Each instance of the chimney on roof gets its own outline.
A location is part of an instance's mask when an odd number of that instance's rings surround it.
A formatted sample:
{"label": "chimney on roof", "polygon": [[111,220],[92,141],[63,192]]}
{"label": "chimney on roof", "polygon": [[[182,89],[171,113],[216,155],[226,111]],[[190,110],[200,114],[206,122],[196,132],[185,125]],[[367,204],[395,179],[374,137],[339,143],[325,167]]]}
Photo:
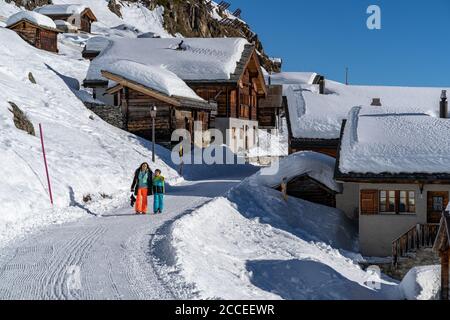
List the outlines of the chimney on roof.
{"label": "chimney on roof", "polygon": [[319,94],[324,94],[325,92],[325,78],[324,76],[320,76],[319,81]]}
{"label": "chimney on roof", "polygon": [[371,104],[371,106],[377,106],[381,107],[382,106],[381,99],[379,98],[373,98]]}
{"label": "chimney on roof", "polygon": [[442,90],[441,96],[440,107],[440,118],[444,118],[444,119],[448,118],[448,105],[447,96],[447,92],[446,90]]}

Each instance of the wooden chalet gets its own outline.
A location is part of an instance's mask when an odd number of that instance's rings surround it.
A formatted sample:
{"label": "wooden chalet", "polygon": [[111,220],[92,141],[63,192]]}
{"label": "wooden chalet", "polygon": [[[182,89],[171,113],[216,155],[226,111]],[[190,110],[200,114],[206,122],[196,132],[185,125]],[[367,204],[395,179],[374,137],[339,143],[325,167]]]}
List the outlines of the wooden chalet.
{"label": "wooden chalet", "polygon": [[35,10],[35,11],[47,16],[54,21],[59,20],[65,21],[77,27],[79,31],[91,33],[92,23],[98,21],[92,10],[89,8],[81,5],[73,4],[66,5],[47,5],[39,8]]}
{"label": "wooden chalet", "polygon": [[[216,75],[211,76],[207,73],[201,74],[193,79],[188,79],[191,75],[182,74],[178,75],[198,96],[208,102],[212,102],[217,106],[216,110],[211,110],[207,123],[209,127],[218,129],[223,135],[224,139],[223,143],[228,143],[233,152],[243,148],[247,150],[256,142],[256,129],[258,129],[258,108],[261,99],[266,97],[267,89],[257,53],[254,45],[245,44],[239,60],[236,61],[236,69],[229,75],[220,79]],[[105,91],[109,81],[102,80],[97,76],[85,79],[84,86],[92,88],[96,99],[102,99],[108,105],[118,100],[111,97],[112,90]],[[153,55],[158,55],[157,59],[164,63],[164,52],[167,48],[159,49],[154,49],[160,43],[165,43],[169,46],[176,45],[179,40],[157,39],[138,39],[129,41],[134,43],[144,51],[146,42]],[[205,46],[205,50],[209,50],[214,47],[216,41],[220,44],[224,41],[235,41],[231,39],[214,38],[208,39],[187,38],[182,41],[187,44],[193,43],[197,46]],[[178,56],[180,63],[185,52],[181,49],[167,52],[172,56]],[[86,47],[85,57],[90,58],[98,55],[99,49],[89,52]],[[100,55],[91,62],[91,66],[101,63],[106,55]],[[121,54],[121,59],[127,59],[127,53],[124,48]],[[198,64],[201,73],[201,58],[194,62]],[[142,61],[141,64],[151,64],[153,61]]]}
{"label": "wooden chalet", "polygon": [[298,138],[293,136],[291,123],[290,120],[289,108],[286,106],[284,109],[286,114],[288,131],[288,144],[289,148],[288,152],[291,154],[302,151],[312,151],[324,154],[336,158],[339,145],[340,139],[330,139]]}
{"label": "wooden chalet", "polygon": [[[448,147],[448,136],[445,128],[450,128],[446,118],[438,121],[443,131],[440,135],[428,134],[420,131],[424,124],[436,126],[436,118],[425,115],[395,114],[386,114],[358,115],[352,113],[351,120],[343,121],[340,146],[338,152],[334,178],[344,185],[343,193],[337,197],[337,207],[351,217],[359,220],[359,238],[361,251],[364,255],[384,257],[392,255],[395,264],[399,258],[406,255],[415,248],[410,240],[416,236],[426,240],[419,244],[422,248],[432,246],[437,227],[443,211],[449,203],[450,187],[450,174],[447,166],[439,154],[430,153],[426,146],[430,144],[439,144],[444,148]],[[402,141],[400,146],[414,144],[415,150],[405,154],[405,169],[399,173],[392,161],[399,158],[395,152],[400,142],[391,143],[387,137],[399,135],[398,130],[417,130],[417,137],[411,136],[412,141]],[[371,136],[371,143],[376,144],[378,149],[370,150],[380,157],[380,149],[382,149],[383,161],[377,160],[377,171],[373,172],[368,163],[372,155],[362,150],[359,146]],[[424,168],[424,159],[429,159],[433,170]],[[402,122],[403,125],[398,127],[390,126],[391,121]],[[366,125],[371,122],[378,132],[374,133]],[[358,132],[358,140],[352,140],[352,132]],[[360,108],[354,108],[351,112],[355,112]],[[348,147],[351,140],[352,148]]]}
{"label": "wooden chalet", "polygon": [[194,121],[200,121],[204,130],[208,130],[211,114],[215,110],[215,106],[205,101],[176,96],[169,96],[139,83],[127,79],[123,77],[103,70],[101,75],[117,84],[106,92],[109,94],[117,95],[118,101],[124,116],[124,125],[126,130],[146,139],[151,140],[152,134],[152,120],[150,115],[151,107],[157,106],[157,115],[155,124],[156,142],[161,145],[168,147],[172,146],[171,135],[177,129],[187,129],[191,134],[192,141],[194,138]]}
{"label": "wooden chalet", "polygon": [[257,121],[257,111],[259,102],[261,98],[266,97],[267,91],[264,78],[257,54],[254,45],[246,45],[240,61],[237,64],[235,71],[230,77],[230,79],[214,80],[184,80],[199,96],[208,101],[213,100],[218,103],[217,118],[236,118]]}
{"label": "wooden chalet", "polygon": [[282,85],[268,85],[268,93],[266,98],[261,98],[258,107],[257,117],[259,124],[259,129],[273,129],[278,128],[278,121],[281,114],[285,108],[286,101],[283,97],[283,89]]}
{"label": "wooden chalet", "polygon": [[6,27],[16,32],[20,37],[33,46],[40,49],[56,53],[58,53],[58,47],[57,36],[59,32],[56,28],[51,28],[47,26],[40,25],[30,20],[24,18]]}
{"label": "wooden chalet", "polygon": [[439,227],[433,249],[433,251],[439,255],[441,264],[441,300],[450,300],[450,288],[449,284],[450,276],[450,212],[448,210],[442,214]]}
{"label": "wooden chalet", "polygon": [[[304,174],[293,178],[289,181],[287,181],[287,194],[290,196],[330,207],[336,207],[336,196],[338,193],[319,181],[313,178],[307,174]],[[281,191],[281,185],[276,187],[277,190]]]}

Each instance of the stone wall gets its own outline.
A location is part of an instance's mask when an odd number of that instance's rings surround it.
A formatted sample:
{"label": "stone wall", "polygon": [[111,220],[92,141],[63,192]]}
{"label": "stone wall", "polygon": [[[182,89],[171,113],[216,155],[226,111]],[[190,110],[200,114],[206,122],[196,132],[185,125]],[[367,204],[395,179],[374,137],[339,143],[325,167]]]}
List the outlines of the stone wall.
{"label": "stone wall", "polygon": [[125,120],[124,122],[124,117],[121,111],[120,106],[102,105],[95,104],[89,103],[85,103],[85,106],[106,122],[116,127],[121,129],[125,129],[124,126]]}

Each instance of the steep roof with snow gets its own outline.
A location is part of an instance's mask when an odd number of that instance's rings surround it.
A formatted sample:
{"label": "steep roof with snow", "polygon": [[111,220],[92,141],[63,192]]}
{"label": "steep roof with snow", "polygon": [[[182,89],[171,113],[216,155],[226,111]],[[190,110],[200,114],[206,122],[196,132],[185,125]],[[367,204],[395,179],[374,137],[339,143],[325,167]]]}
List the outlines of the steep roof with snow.
{"label": "steep roof with snow", "polygon": [[342,192],[342,185],[334,180],[335,159],[329,156],[319,153],[308,151],[302,151],[288,156],[279,162],[279,167],[276,173],[272,174],[266,174],[266,172],[262,171],[251,177],[250,180],[254,180],[258,184],[270,187],[274,187],[279,186],[285,177],[288,182],[298,177],[306,175],[316,180],[335,192]]}
{"label": "steep roof with snow", "polygon": [[439,174],[450,175],[450,119],[443,119],[434,117],[421,113],[394,113],[384,110],[376,110],[372,107],[354,107],[350,113],[342,137],[339,161],[339,171],[343,174],[395,175],[410,174]]}
{"label": "steep roof with snow", "polygon": [[50,5],[46,5],[42,7],[38,8],[37,7],[34,11],[44,15],[66,15],[81,14],[84,10],[88,8],[88,7],[82,4],[52,4]]}
{"label": "steep roof with snow", "polygon": [[347,85],[326,79],[325,94],[321,95],[318,91],[318,86],[311,83],[311,73],[283,73],[279,75],[272,75],[272,84],[284,84],[284,93],[287,97],[291,129],[294,138],[313,139],[338,139],[340,132],[342,121],[353,107],[358,106],[370,105],[373,98],[380,98],[383,108],[389,112],[401,112],[424,113],[437,116],[439,112],[439,105],[441,90],[446,88],[364,86]]}
{"label": "steep roof with snow", "polygon": [[41,27],[50,29],[55,30],[56,26],[52,19],[48,17],[38,13],[30,11],[19,11],[21,12],[16,13],[9,17],[6,23],[6,27],[10,27],[21,21],[27,21],[31,23]]}
{"label": "steep roof with snow", "polygon": [[[247,40],[240,38],[194,38],[172,39],[142,39],[114,39],[106,50],[100,55],[92,61],[85,80],[92,81],[99,81],[104,80],[101,74],[101,70],[107,66],[115,63],[120,60],[129,60],[144,65],[164,68],[186,81],[203,80],[229,80],[231,76],[235,71],[245,49],[248,44]],[[181,41],[183,41],[182,50],[176,50]]]}
{"label": "steep roof with snow", "polygon": [[182,97],[195,100],[204,101],[183,81],[172,72],[160,66],[150,65],[143,65],[136,62],[125,60],[115,61],[115,64],[106,65],[103,70],[126,79],[140,84],[146,87],[164,94],[171,97]]}

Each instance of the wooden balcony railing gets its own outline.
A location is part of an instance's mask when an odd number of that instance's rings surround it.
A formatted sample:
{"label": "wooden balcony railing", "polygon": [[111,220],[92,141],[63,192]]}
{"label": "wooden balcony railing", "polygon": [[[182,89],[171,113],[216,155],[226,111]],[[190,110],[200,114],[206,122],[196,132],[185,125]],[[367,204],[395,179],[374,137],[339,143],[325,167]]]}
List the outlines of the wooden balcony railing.
{"label": "wooden balcony railing", "polygon": [[399,259],[406,256],[407,254],[415,251],[422,248],[429,248],[433,247],[437,234],[439,228],[439,224],[418,224],[410,229],[404,234],[392,242],[392,264],[394,268],[398,268]]}

